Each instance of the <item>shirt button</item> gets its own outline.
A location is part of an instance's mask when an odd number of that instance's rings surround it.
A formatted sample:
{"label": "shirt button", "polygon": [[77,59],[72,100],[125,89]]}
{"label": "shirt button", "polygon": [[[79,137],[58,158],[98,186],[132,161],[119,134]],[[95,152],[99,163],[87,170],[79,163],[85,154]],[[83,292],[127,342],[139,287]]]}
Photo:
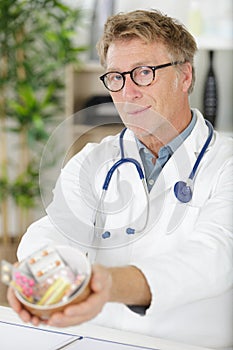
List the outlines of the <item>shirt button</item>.
{"label": "shirt button", "polygon": [[155,181],[152,179],[149,180],[149,185],[153,185]]}
{"label": "shirt button", "polygon": [[146,153],[147,155],[148,151],[146,148],[145,148],[143,149],[144,153]]}

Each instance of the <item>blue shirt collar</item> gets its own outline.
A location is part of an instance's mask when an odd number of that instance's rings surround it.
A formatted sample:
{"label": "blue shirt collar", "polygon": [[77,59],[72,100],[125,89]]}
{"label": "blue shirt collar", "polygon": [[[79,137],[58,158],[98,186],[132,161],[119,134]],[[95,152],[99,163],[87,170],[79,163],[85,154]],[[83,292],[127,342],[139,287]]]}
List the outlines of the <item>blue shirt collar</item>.
{"label": "blue shirt collar", "polygon": [[[197,119],[196,114],[192,112],[192,117],[191,121],[187,127],[186,128],[186,129],[167,144],[165,146],[161,147],[158,154],[158,158],[162,158],[167,155],[172,155],[179,147],[190,134],[192,131],[195,125]],[[135,137],[138,147],[139,151],[146,149],[150,154],[151,152],[139,139]]]}

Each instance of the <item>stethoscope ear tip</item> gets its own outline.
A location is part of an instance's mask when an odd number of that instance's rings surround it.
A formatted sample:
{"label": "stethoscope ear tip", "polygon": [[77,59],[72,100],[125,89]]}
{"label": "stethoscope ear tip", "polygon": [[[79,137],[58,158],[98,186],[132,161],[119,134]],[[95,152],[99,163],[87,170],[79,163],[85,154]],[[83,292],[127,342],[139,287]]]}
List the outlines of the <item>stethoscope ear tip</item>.
{"label": "stethoscope ear tip", "polygon": [[178,181],[174,186],[174,193],[177,199],[182,203],[188,203],[192,198],[192,190],[190,186],[185,182],[181,181]]}
{"label": "stethoscope ear tip", "polygon": [[110,237],[111,235],[112,234],[108,231],[104,231],[106,232],[102,233],[102,238],[105,239]]}
{"label": "stethoscope ear tip", "polygon": [[135,234],[135,229],[129,227],[129,228],[126,229],[126,233],[129,234]]}

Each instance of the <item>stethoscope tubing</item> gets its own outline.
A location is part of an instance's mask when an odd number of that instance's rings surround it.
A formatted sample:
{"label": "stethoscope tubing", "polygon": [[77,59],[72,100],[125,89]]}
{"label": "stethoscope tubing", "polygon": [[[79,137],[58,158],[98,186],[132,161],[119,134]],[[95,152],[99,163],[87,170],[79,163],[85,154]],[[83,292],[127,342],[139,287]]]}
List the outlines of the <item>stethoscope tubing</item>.
{"label": "stethoscope tubing", "polygon": [[188,178],[188,179],[193,180],[194,177],[201,161],[210,143],[213,136],[213,127],[211,123],[207,120],[205,120],[205,121],[207,125],[209,130],[209,134],[207,139],[201,150],[190,174]]}

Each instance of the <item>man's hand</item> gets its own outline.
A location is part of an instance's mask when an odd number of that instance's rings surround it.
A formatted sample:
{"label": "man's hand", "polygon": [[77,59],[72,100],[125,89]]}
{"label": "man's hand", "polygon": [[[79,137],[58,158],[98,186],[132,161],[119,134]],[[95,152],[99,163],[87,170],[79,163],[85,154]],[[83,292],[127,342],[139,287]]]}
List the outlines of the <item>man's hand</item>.
{"label": "man's hand", "polygon": [[98,265],[94,265],[92,271],[92,275],[90,283],[91,293],[86,300],[78,304],[71,305],[66,308],[63,312],[55,313],[51,316],[47,322],[48,325],[58,327],[64,327],[69,326],[78,325],[91,319],[97,316],[101,311],[105,303],[109,301],[112,284],[112,279],[111,274],[108,269],[102,266]]}
{"label": "man's hand", "polygon": [[37,317],[30,314],[24,307],[16,297],[15,294],[14,289],[11,287],[8,288],[7,297],[9,304],[12,308],[19,316],[22,320],[23,321],[27,323],[30,322],[35,326],[37,326],[42,322],[44,322]]}
{"label": "man's hand", "polygon": [[69,306],[61,313],[56,313],[51,316],[47,323],[52,326],[63,327],[77,325],[90,320],[98,315],[107,302],[116,302],[128,305],[134,305],[149,306],[151,301],[151,296],[150,289],[144,276],[140,270],[133,266],[117,267],[112,267],[108,268],[101,265],[94,265],[90,285],[92,292],[86,300],[78,304]]}

